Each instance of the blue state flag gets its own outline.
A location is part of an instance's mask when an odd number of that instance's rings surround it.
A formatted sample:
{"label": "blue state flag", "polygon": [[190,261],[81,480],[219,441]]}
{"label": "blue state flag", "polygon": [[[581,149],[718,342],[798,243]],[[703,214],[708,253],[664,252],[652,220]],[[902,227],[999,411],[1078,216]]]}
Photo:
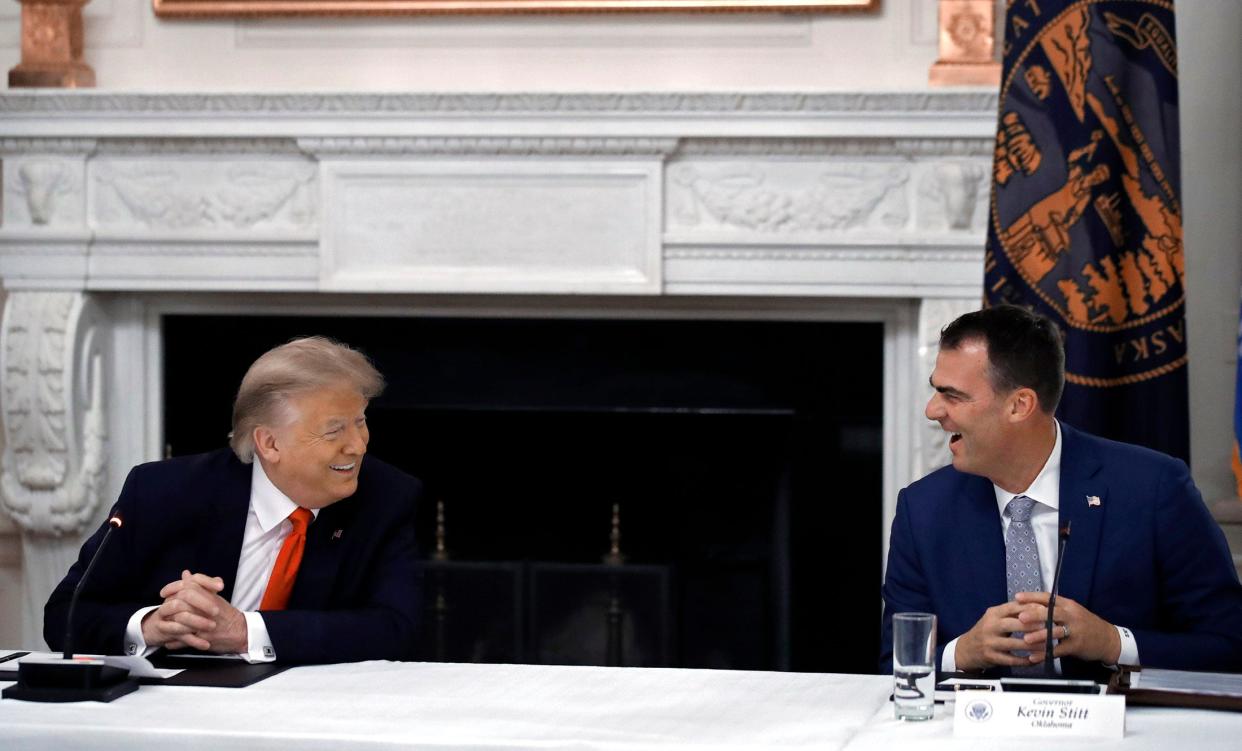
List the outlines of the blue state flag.
{"label": "blue state flag", "polygon": [[1056,320],[1065,334],[1067,382],[1058,417],[1094,434],[1148,446],[1188,460],[1187,359],[1174,4],[1169,0],[1012,0],[1008,4],[985,274],[986,304],[1012,303],[1032,308]]}

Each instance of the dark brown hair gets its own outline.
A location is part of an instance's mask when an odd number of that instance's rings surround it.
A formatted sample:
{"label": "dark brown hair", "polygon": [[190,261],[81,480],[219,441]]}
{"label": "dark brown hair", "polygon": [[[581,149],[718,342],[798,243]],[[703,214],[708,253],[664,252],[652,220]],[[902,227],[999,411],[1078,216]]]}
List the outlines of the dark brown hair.
{"label": "dark brown hair", "polygon": [[986,346],[989,363],[989,378],[996,393],[1008,393],[1023,387],[1031,388],[1037,395],[1041,410],[1048,414],[1055,412],[1064,388],[1064,348],[1061,332],[1050,319],[1021,307],[1005,304],[964,314],[941,330],[940,349],[953,350],[968,342],[983,342]]}

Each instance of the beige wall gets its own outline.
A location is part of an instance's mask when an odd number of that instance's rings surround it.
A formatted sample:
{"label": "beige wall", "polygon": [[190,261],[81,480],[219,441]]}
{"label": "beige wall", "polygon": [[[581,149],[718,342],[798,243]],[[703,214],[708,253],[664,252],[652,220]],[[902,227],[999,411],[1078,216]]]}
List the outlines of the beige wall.
{"label": "beige wall", "polygon": [[1199,0],[1177,4],[1181,108],[1182,176],[1188,300],[1187,308],[1190,361],[1192,466],[1195,479],[1208,502],[1237,496],[1229,464],[1239,328],[1239,295],[1242,290],[1242,170],[1242,145],[1237,136],[1237,123],[1242,121],[1242,104],[1236,94],[1236,72],[1242,69],[1242,50],[1236,42],[1242,33],[1242,4],[1234,0]]}
{"label": "beige wall", "polygon": [[[94,67],[100,88],[134,90],[269,90],[518,91],[916,89],[925,86],[936,45],[936,5],[934,0],[882,0],[882,11],[876,15],[738,14],[613,14],[605,16],[480,16],[288,21],[165,21],[154,18],[149,0],[92,0],[86,7],[86,61]],[[0,2],[0,67],[10,68],[18,58],[18,4]]]}

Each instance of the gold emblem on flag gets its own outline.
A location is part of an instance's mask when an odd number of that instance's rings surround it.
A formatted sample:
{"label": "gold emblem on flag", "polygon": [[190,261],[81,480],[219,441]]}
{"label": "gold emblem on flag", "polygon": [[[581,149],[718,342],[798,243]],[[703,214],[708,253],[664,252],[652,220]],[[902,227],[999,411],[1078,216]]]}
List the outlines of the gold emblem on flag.
{"label": "gold emblem on flag", "polygon": [[[1116,55],[1097,61],[1093,54],[1092,1],[1072,5],[1041,28],[1014,15],[1015,39],[1025,43],[1002,83],[1002,108],[994,164],[993,233],[1018,278],[992,278],[990,292],[1002,294],[1005,286],[1024,282],[1072,328],[1115,336],[1109,340],[1117,364],[1128,364],[1131,375],[1106,379],[1086,373],[1067,373],[1070,382],[1106,387],[1155,377],[1185,364],[1185,357],[1160,357],[1184,342],[1182,214],[1176,191],[1144,128],[1160,126],[1143,120],[1130,103],[1131,90],[1118,77]],[[1164,25],[1150,13],[1123,15],[1107,11],[1093,18],[1103,20],[1109,37],[1156,57],[1169,72],[1176,75],[1176,45]],[[1037,121],[1055,104],[1082,127],[1059,128],[1056,136],[1080,141],[1040,143],[1050,132]],[[1073,253],[1075,243],[1090,239],[1078,225],[1090,215],[1095,243],[1088,252]],[[1031,92],[1010,100],[1010,86],[1022,82]],[[1004,189],[1007,203],[1003,220],[995,205]],[[1160,0],[1131,0],[1135,3],[1171,7]],[[1035,177],[1014,188],[1016,176]]]}

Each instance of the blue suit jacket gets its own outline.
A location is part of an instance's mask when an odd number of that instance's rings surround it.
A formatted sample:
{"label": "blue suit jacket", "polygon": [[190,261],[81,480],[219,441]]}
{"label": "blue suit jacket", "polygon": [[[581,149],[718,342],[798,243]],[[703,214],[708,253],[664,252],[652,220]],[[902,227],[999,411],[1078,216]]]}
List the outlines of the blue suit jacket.
{"label": "blue suit jacket", "polygon": [[[420,574],[415,561],[414,512],[422,488],[419,481],[368,455],[363,459],[356,494],[324,508],[309,528],[305,552],[287,609],[262,613],[279,661],[297,663],[345,662],[372,659],[407,659],[412,656],[420,601]],[[116,530],[85,587],[75,615],[75,651],[120,654],[127,622],[137,609],[162,602],[157,592],[167,583],[179,579],[182,569],[224,578],[222,598],[231,600],[249,506],[252,467],[240,462],[228,449],[141,465],[131,470],[117,503],[125,525]],[[54,649],[62,649],[69,599],[105,531],[105,524],[83,545],[78,558],[45,606],[44,636]]]}
{"label": "blue suit jacket", "polygon": [[[1183,462],[1144,448],[1105,440],[1076,430],[1063,423],[1059,518],[1073,525],[1064,555],[1060,592],[1111,623],[1132,629],[1143,666],[1177,669],[1242,670],[1242,590],[1224,536],[1208,512]],[[900,493],[892,528],[885,584],[880,670],[891,671],[891,615],[903,611],[934,612],[938,617],[938,660],[944,644],[970,630],[987,608],[1007,601],[1003,532],[993,487],[987,478],[965,474],[947,466],[910,485]],[[1061,665],[1066,675],[1086,675],[1096,668],[1068,658]],[[1088,506],[1088,495],[1100,498],[1099,506]]]}

